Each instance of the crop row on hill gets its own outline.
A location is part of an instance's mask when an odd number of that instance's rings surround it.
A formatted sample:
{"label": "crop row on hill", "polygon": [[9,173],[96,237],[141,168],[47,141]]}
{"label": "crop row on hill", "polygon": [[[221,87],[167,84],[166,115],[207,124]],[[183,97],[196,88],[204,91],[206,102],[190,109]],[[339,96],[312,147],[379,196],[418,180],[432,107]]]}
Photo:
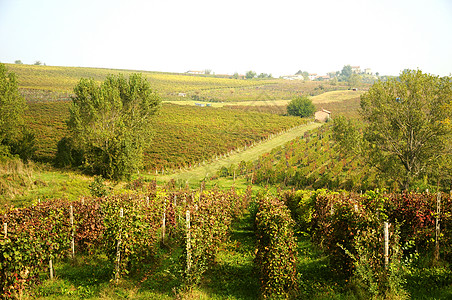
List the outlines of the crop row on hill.
{"label": "crop row on hill", "polygon": [[101,82],[109,75],[114,75],[123,74],[126,76],[138,72],[142,73],[156,91],[166,100],[170,100],[183,99],[177,94],[213,89],[221,89],[225,88],[230,89],[246,87],[261,86],[275,83],[268,80],[241,80],[225,78],[208,77],[156,72],[121,70],[90,68],[68,67],[45,66],[23,65],[7,64],[9,70],[17,75],[19,86],[26,91],[26,95],[30,100],[34,100],[33,90],[38,90],[67,93],[72,92],[73,88],[81,78],[92,78],[96,81]]}
{"label": "crop row on hill", "polygon": [[[147,147],[145,158],[145,167],[152,170],[185,167],[210,159],[216,155],[221,155],[232,150],[265,138],[272,134],[294,127],[303,123],[302,119],[294,117],[283,117],[272,114],[231,110],[226,108],[194,107],[164,104],[158,115],[154,117],[154,139]],[[67,134],[65,121],[68,117],[70,102],[66,101],[51,102],[30,102],[26,117],[26,122],[31,128],[37,139],[37,149],[36,156],[38,160],[51,161],[56,153],[58,141]]]}
{"label": "crop row on hill", "polygon": [[342,155],[332,138],[331,125],[325,125],[313,131],[308,132],[282,146],[275,148],[270,152],[263,155],[254,163],[244,163],[237,166],[231,166],[229,170],[222,170],[220,175],[225,176],[235,173],[239,175],[244,175],[254,183],[264,185],[291,186],[297,188],[324,188],[353,190],[357,191],[378,188],[383,184],[377,173],[356,156],[348,156]]}
{"label": "crop row on hill", "polygon": [[347,88],[343,86],[331,85],[327,82],[309,81],[291,81],[282,79],[250,80],[244,80],[225,78],[220,78],[212,76],[195,76],[184,74],[180,74],[156,72],[90,68],[68,67],[22,65],[8,64],[9,70],[16,73],[21,90],[26,99],[32,101],[41,100],[45,94],[53,99],[67,99],[73,88],[81,78],[92,78],[98,82],[104,81],[107,75],[116,75],[120,73],[126,76],[138,72],[142,73],[164,100],[183,100],[190,98],[199,101],[220,102],[243,101],[253,101],[289,99],[301,94],[310,95],[317,95],[327,91]]}

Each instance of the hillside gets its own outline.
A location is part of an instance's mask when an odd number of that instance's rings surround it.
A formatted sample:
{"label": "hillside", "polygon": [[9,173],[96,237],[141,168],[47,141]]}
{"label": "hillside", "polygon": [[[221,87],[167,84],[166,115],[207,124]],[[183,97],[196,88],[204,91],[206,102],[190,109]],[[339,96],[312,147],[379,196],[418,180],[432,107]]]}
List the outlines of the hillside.
{"label": "hillside", "polygon": [[126,76],[135,73],[141,73],[148,79],[152,86],[162,97],[166,101],[175,101],[188,100],[216,102],[278,100],[283,99],[288,100],[299,94],[316,95],[330,90],[345,89],[345,87],[337,86],[331,86],[326,83],[318,82],[290,81],[282,79],[259,79],[247,80],[219,77],[212,75],[197,75],[131,70],[122,70],[94,68],[25,65],[14,64],[6,64],[7,68],[16,74],[21,89],[27,100],[54,100],[67,99],[80,78],[92,78],[100,83],[110,74],[116,75],[120,73]]}

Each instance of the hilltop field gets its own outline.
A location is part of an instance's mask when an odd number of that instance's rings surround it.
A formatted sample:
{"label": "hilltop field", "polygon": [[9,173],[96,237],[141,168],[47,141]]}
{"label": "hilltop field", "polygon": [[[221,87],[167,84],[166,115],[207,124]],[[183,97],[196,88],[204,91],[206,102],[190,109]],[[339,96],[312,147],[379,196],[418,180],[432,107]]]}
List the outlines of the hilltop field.
{"label": "hilltop field", "polygon": [[7,64],[8,69],[16,74],[20,85],[27,100],[50,100],[67,99],[80,78],[92,78],[100,83],[109,75],[115,75],[120,73],[126,75],[139,72],[143,74],[155,90],[160,94],[164,101],[176,101],[191,100],[209,102],[271,101],[288,100],[301,93],[309,95],[317,95],[331,90],[348,89],[348,87],[339,85],[332,86],[327,83],[312,81],[295,81],[279,79],[256,79],[250,80],[216,77],[212,75],[196,75],[140,71],[87,68],[42,66]]}

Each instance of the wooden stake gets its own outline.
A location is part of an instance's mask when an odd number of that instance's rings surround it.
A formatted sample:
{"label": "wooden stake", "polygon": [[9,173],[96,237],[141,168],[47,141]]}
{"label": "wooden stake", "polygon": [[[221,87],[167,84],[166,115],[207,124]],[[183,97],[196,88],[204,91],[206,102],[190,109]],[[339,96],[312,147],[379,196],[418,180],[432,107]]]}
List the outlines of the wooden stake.
{"label": "wooden stake", "polygon": [[6,240],[7,236],[7,224],[6,221],[3,225],[4,231],[4,237]]}
{"label": "wooden stake", "polygon": [[187,273],[190,271],[191,267],[191,243],[190,224],[190,212],[188,209],[186,212],[186,237],[187,241],[186,242],[187,260]]}
{"label": "wooden stake", "polygon": [[436,233],[435,242],[435,248],[434,257],[435,261],[438,261],[439,259],[439,244],[440,228],[440,224],[441,204],[441,192],[438,192],[437,197],[437,208],[435,232]]}
{"label": "wooden stake", "polygon": [[385,267],[387,268],[389,264],[389,226],[388,222],[384,222],[384,251]]}
{"label": "wooden stake", "polygon": [[70,215],[71,233],[71,246],[72,256],[73,260],[75,256],[75,241],[74,237],[75,233],[74,226],[73,206],[71,204],[70,207]]}
{"label": "wooden stake", "polygon": [[166,197],[164,200],[164,208],[162,222],[162,239],[161,241],[163,245],[165,240],[166,223]]}
{"label": "wooden stake", "polygon": [[53,280],[54,276],[53,271],[53,267],[52,258],[51,260],[50,258],[49,263],[50,279]]}
{"label": "wooden stake", "polygon": [[[119,280],[120,262],[120,248],[122,241],[122,225],[120,228],[119,238],[118,239],[116,253],[116,269],[115,278],[117,284]],[[123,208],[121,208],[120,211],[120,218],[123,218]]]}

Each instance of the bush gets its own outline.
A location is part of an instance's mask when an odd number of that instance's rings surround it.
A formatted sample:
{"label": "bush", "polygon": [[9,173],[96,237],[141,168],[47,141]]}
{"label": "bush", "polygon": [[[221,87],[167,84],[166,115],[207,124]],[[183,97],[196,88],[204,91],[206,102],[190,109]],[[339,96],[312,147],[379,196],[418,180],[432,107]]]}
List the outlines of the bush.
{"label": "bush", "polygon": [[289,115],[304,117],[310,117],[314,114],[315,110],[315,107],[310,99],[306,96],[299,96],[295,98],[288,104],[287,111]]}

